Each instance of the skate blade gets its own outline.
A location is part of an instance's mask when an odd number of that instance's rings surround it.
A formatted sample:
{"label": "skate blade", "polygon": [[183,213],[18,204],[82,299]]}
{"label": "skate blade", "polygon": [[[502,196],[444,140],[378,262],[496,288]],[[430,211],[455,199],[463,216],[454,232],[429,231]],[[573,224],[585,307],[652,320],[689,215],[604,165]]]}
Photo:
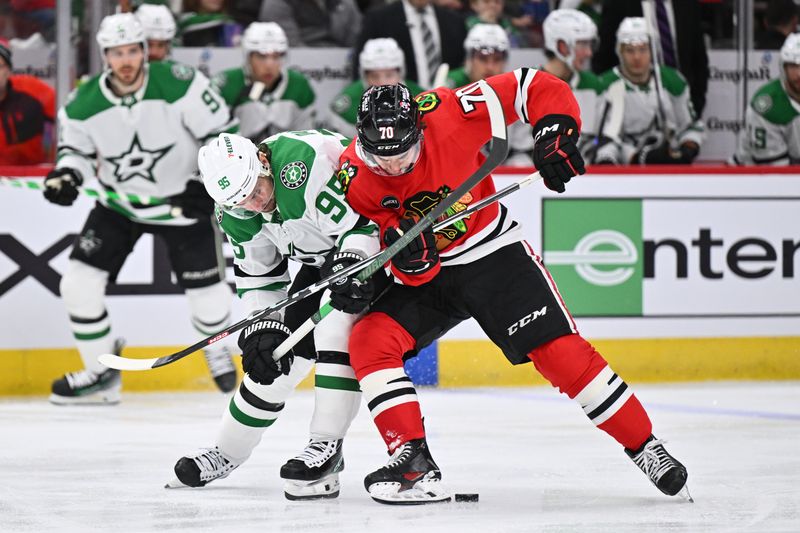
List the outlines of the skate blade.
{"label": "skate blade", "polygon": [[107,394],[94,394],[83,396],[69,397],[52,394],[49,397],[49,402],[54,405],[65,406],[81,405],[92,406],[100,406],[105,405],[109,406],[119,404],[121,400],[121,396],[119,392]]}
{"label": "skate blade", "polygon": [[286,498],[293,501],[302,500],[329,499],[338,497],[340,489],[338,474],[333,474],[311,482],[296,480],[284,479],[284,493]]}
{"label": "skate blade", "polygon": [[191,488],[193,488],[187,485],[186,485],[180,481],[177,477],[175,477],[164,485],[164,488],[168,489],[172,489]]}
{"label": "skate blade", "polygon": [[433,503],[442,503],[451,501],[451,494],[444,488],[439,480],[424,480],[417,482],[412,488],[400,491],[400,483],[394,482],[382,482],[374,483],[369,487],[368,491],[371,497],[377,502],[390,505],[421,505]]}
{"label": "skate blade", "polygon": [[685,484],[683,488],[678,492],[676,496],[680,497],[686,501],[692,503],[694,503],[694,501],[688,490],[688,484]]}

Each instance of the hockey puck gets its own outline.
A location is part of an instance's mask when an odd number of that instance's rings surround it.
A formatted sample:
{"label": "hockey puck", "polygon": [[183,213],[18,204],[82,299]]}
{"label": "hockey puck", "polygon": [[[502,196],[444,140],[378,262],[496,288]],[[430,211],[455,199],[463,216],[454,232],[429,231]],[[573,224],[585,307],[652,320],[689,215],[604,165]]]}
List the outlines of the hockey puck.
{"label": "hockey puck", "polygon": [[455,502],[479,502],[479,494],[475,493],[462,493],[460,494],[455,494]]}

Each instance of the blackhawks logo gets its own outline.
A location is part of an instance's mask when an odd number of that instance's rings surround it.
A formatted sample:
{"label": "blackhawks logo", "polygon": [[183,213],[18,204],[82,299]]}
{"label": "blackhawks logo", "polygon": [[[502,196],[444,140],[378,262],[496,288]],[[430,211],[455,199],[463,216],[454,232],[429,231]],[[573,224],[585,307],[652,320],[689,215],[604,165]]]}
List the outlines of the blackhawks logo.
{"label": "blackhawks logo", "polygon": [[346,194],[349,188],[351,182],[356,176],[358,171],[357,167],[351,164],[350,160],[346,160],[337,172],[337,180],[339,183],[343,194]]}
{"label": "blackhawks logo", "polygon": [[440,97],[434,92],[429,92],[418,95],[415,99],[417,103],[419,111],[423,114],[425,114],[433,111],[440,105],[441,101]]}
{"label": "blackhawks logo", "polygon": [[[405,212],[403,216],[416,222],[448,196],[451,191],[450,187],[444,186],[435,192],[425,191],[420,192],[404,201]],[[442,229],[435,231],[437,249],[442,250],[468,232],[468,222],[470,215]],[[467,192],[444,213],[437,221],[438,222],[465,210],[474,199],[471,193]]]}
{"label": "blackhawks logo", "polygon": [[280,179],[283,185],[288,189],[296,189],[302,186],[307,179],[308,175],[307,167],[303,161],[295,161],[284,166],[280,173]]}

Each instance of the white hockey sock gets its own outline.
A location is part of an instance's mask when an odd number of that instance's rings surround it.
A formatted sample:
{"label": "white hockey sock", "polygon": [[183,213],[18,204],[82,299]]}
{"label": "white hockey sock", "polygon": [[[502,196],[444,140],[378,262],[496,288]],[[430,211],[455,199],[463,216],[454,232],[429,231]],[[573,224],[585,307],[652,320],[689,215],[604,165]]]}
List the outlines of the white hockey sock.
{"label": "white hockey sock", "polygon": [[346,353],[334,352],[320,352],[319,359],[315,369],[315,407],[310,426],[310,437],[314,440],[333,440],[343,438],[347,431],[360,406],[361,394],[358,382],[353,369],[349,365],[349,359]]}
{"label": "white hockey sock", "polygon": [[114,347],[114,338],[111,332],[111,324],[108,316],[105,312],[98,320],[84,320],[70,317],[70,325],[76,340],[76,344],[85,368],[97,374],[104,372],[108,368],[97,361],[97,356],[106,353],[111,353]]}
{"label": "white hockey sock", "polygon": [[297,357],[294,362],[288,376],[282,375],[269,385],[256,384],[247,374],[223,414],[222,423],[215,442],[221,451],[239,461],[246,460],[260,441],[265,430],[277,420],[287,398],[296,387],[306,376],[313,365],[313,360]]}

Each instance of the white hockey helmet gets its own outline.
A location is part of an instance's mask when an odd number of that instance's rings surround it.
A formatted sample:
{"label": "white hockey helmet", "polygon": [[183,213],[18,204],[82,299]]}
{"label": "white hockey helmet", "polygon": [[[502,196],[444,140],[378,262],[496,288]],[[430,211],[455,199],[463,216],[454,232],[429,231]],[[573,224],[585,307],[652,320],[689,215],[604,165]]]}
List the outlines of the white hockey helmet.
{"label": "white hockey helmet", "polygon": [[474,52],[487,54],[499,52],[507,55],[510,45],[508,36],[505,30],[499,24],[477,23],[469,31],[464,41],[464,48],[468,58]]}
{"label": "white hockey helmet", "polygon": [[245,30],[242,36],[241,44],[246,60],[250,53],[255,52],[263,54],[272,53],[285,54],[288,50],[288,39],[283,29],[276,22],[252,22]]}
{"label": "white hockey helmet", "polygon": [[399,69],[401,79],[405,78],[405,55],[394,38],[376,38],[367,40],[359,56],[359,69],[361,78],[364,79],[366,71],[382,69]]}
{"label": "white hockey helmet", "polygon": [[146,49],[147,44],[143,28],[136,16],[131,13],[120,13],[107,16],[101,21],[96,37],[97,42],[103,55],[108,48],[130,44],[139,43]]}
{"label": "white hockey helmet", "polygon": [[[575,46],[578,41],[590,41],[594,44],[597,39],[597,27],[589,16],[577,9],[556,9],[548,15],[543,24],[544,48],[552,53],[572,70],[575,57]],[[558,48],[558,41],[562,41],[568,46],[568,55],[561,54]]]}
{"label": "white hockey helmet", "polygon": [[176,25],[174,17],[172,13],[167,6],[163,5],[149,4],[143,4],[136,10],[135,15],[142,26],[146,38],[151,40],[166,41],[170,41],[176,36]]}
{"label": "white hockey helmet", "polygon": [[253,191],[256,185],[257,178],[262,175],[269,175],[269,171],[259,160],[257,148],[253,142],[246,138],[239,135],[227,133],[221,133],[218,138],[201,147],[198,154],[198,165],[206,190],[216,203],[227,209],[234,209]]}
{"label": "white hockey helmet", "polygon": [[645,17],[627,17],[622,20],[616,32],[616,43],[615,48],[620,64],[622,64],[621,47],[624,44],[650,44],[650,29]]}
{"label": "white hockey helmet", "polygon": [[787,36],[780,50],[779,63],[780,76],[784,86],[786,86],[786,74],[784,66],[787,64],[800,64],[800,33],[792,33]]}

